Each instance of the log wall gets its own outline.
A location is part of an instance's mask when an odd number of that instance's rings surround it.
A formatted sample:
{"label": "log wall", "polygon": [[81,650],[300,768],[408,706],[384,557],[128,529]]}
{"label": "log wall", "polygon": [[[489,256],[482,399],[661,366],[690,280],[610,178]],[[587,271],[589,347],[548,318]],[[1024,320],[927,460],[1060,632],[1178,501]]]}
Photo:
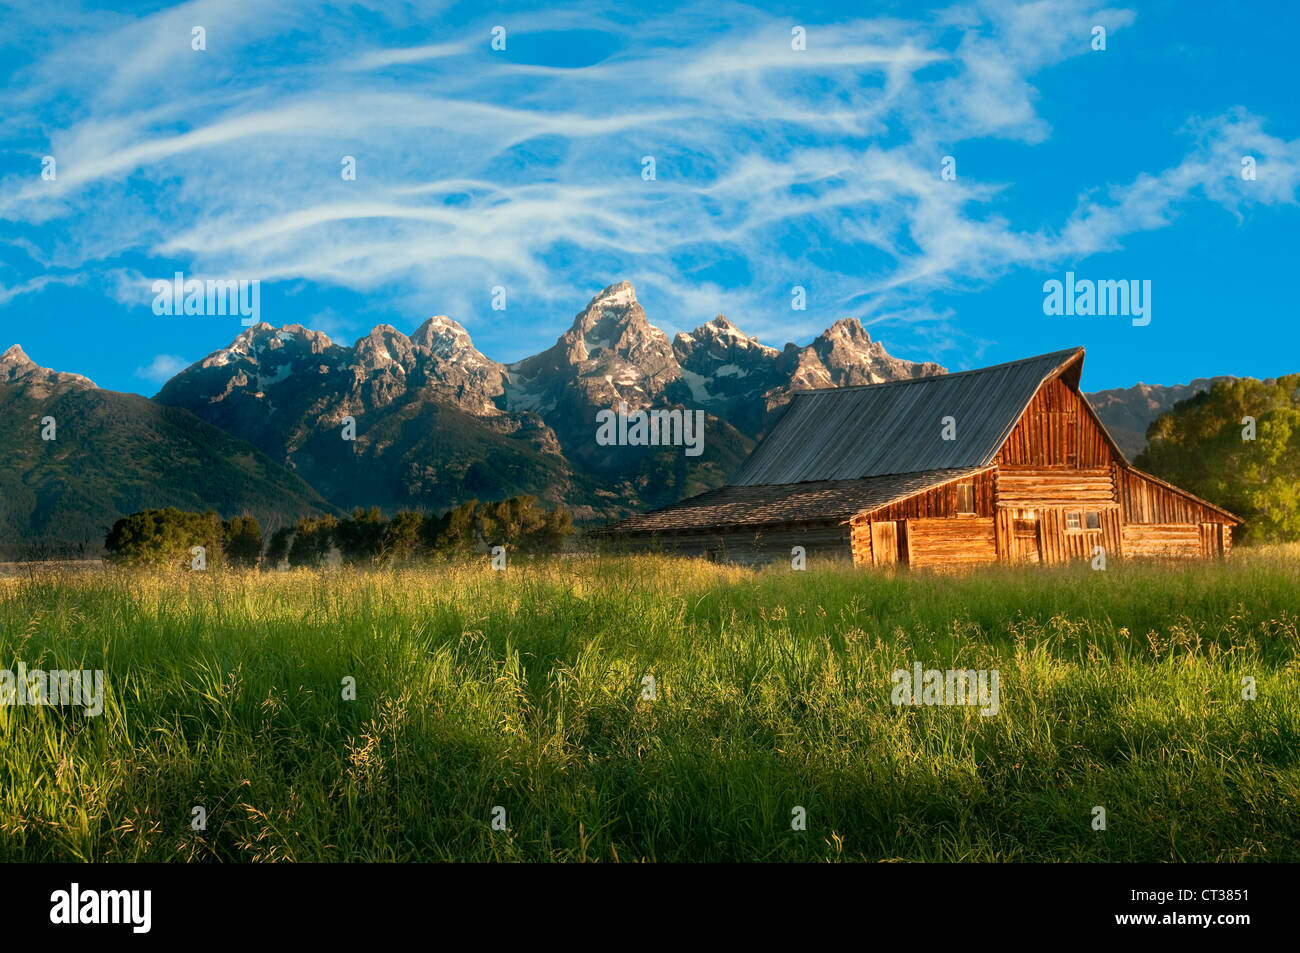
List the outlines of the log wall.
{"label": "log wall", "polygon": [[1203,555],[1202,533],[1199,524],[1177,523],[1129,523],[1123,527],[1123,542],[1125,555],[1132,557],[1199,557]]}
{"label": "log wall", "polygon": [[1091,504],[1113,504],[1117,500],[1112,467],[1107,466],[1078,469],[1027,467],[1001,470],[996,477],[996,501],[999,506],[1034,507],[1048,505],[1076,505],[1096,509]]}
{"label": "log wall", "polygon": [[915,568],[957,569],[997,561],[997,549],[994,522],[992,518],[976,518],[956,519],[931,518],[908,520],[906,524],[907,551],[910,565]]}
{"label": "log wall", "polygon": [[889,566],[900,562],[900,538],[905,539],[904,524],[898,521],[885,521],[862,520],[854,523],[851,528],[851,543],[854,565],[869,566]]}

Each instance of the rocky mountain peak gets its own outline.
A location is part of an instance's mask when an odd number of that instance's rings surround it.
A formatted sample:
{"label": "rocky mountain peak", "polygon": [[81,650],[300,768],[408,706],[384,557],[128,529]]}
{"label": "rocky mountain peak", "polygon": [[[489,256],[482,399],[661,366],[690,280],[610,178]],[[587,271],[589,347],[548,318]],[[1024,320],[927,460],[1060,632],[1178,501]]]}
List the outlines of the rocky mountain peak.
{"label": "rocky mountain peak", "polygon": [[23,368],[36,366],[25,353],[19,344],[14,344],[7,349],[0,357],[0,367],[9,368]]}
{"label": "rocky mountain peak", "polygon": [[634,287],[630,281],[622,280],[606,287],[594,297],[587,307],[598,303],[611,307],[626,307],[636,302],[635,291]]}
{"label": "rocky mountain peak", "polygon": [[242,332],[226,347],[210,354],[198,363],[201,368],[220,368],[231,364],[244,363],[254,366],[269,365],[282,365],[296,358],[308,359],[338,348],[325,333],[296,324],[289,324],[277,329],[266,322],[259,322]]}
{"label": "rocky mountain peak", "polygon": [[722,314],[719,315],[688,333],[684,332],[678,334],[676,338],[695,343],[706,341],[729,341],[734,340],[747,341],[752,340]]}
{"label": "rocky mountain peak", "polygon": [[38,365],[30,359],[18,344],[14,344],[0,355],[0,383],[21,384],[33,390],[33,396],[46,396],[55,389],[70,388],[88,389],[96,386],[90,379],[78,374],[55,371]]}
{"label": "rocky mountain peak", "polygon": [[1200,392],[1211,390],[1216,383],[1233,381],[1233,377],[1218,376],[1209,378],[1198,378],[1186,384],[1166,385],[1149,385],[1140,382],[1132,387],[1108,389],[1088,394],[1087,399],[1129,460],[1135,459],[1147,446],[1146,431],[1151,422],[1162,413],[1172,409],[1176,403],[1189,398]]}
{"label": "rocky mountain peak", "polygon": [[646,359],[657,364],[672,353],[667,334],[650,323],[635,296],[635,291],[630,282],[623,281],[606,288],[596,295],[576,317],[572,327],[561,339],[565,346],[565,355],[569,363],[577,364],[598,357],[600,351],[608,351],[634,363]]}
{"label": "rocky mountain peak", "polygon": [[500,382],[504,367],[486,356],[476,349],[468,332],[460,323],[444,315],[437,315],[427,320],[411,335],[410,339],[416,350],[430,359],[441,374],[450,373],[453,366],[464,371],[486,374],[495,378],[492,390],[493,394],[501,393]]}
{"label": "rocky mountain peak", "polygon": [[759,342],[757,337],[747,335],[723,315],[719,315],[688,333],[680,333],[673,339],[673,346],[680,362],[686,365],[692,358],[707,354],[715,359],[730,358],[752,351],[752,356],[773,361],[780,352]]}
{"label": "rocky mountain peak", "polygon": [[704,325],[700,326],[696,331],[722,336],[743,336],[739,329],[725,315],[720,313]]}
{"label": "rocky mountain peak", "polygon": [[419,385],[431,389],[469,412],[482,416],[493,416],[501,413],[495,400],[505,392],[505,367],[476,350],[468,332],[461,324],[444,315],[436,315],[425,321],[410,337],[417,359]]}
{"label": "rocky mountain peak", "polygon": [[373,371],[388,369],[404,372],[413,366],[414,347],[410,339],[396,328],[386,324],[381,324],[376,326],[366,335],[356,341],[353,347],[354,363],[364,370]]}
{"label": "rocky mountain peak", "polygon": [[873,341],[857,317],[838,320],[814,340],[797,361],[799,368],[796,375],[812,386],[847,386],[930,376],[946,373],[946,369],[933,362],[911,362],[892,357],[879,341]]}
{"label": "rocky mountain peak", "polygon": [[320,354],[329,349],[337,346],[325,333],[311,329],[295,323],[284,326],[278,329],[272,329],[268,341],[268,346],[272,349],[279,349],[293,344],[313,354]]}
{"label": "rocky mountain peak", "polygon": [[884,353],[882,346],[874,342],[858,318],[843,318],[836,321],[813,341],[813,346],[820,356],[838,352],[845,357]]}
{"label": "rocky mountain peak", "polygon": [[552,348],[509,367],[508,405],[515,408],[545,412],[564,407],[581,416],[579,423],[572,424],[586,432],[587,408],[616,406],[622,400],[634,407],[646,406],[682,375],[667,333],[650,324],[630,282],[624,281],[608,286],[591,299]]}
{"label": "rocky mountain peak", "polygon": [[870,337],[868,333],[863,327],[858,317],[838,318],[827,330],[826,335],[841,334],[870,343]]}
{"label": "rocky mountain peak", "polygon": [[457,350],[473,346],[470,336],[465,328],[459,323],[444,315],[436,315],[429,318],[412,333],[410,340],[418,346],[434,350],[440,347],[450,347]]}

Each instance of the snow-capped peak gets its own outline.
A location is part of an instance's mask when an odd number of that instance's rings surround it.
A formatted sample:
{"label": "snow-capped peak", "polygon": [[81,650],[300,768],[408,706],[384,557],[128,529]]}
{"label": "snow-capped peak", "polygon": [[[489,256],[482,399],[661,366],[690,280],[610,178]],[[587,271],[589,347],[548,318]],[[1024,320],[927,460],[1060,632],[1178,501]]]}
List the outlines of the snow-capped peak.
{"label": "snow-capped peak", "polygon": [[636,302],[635,290],[631,282],[625,280],[609,285],[596,295],[589,304],[589,308],[598,304],[605,306],[624,307]]}

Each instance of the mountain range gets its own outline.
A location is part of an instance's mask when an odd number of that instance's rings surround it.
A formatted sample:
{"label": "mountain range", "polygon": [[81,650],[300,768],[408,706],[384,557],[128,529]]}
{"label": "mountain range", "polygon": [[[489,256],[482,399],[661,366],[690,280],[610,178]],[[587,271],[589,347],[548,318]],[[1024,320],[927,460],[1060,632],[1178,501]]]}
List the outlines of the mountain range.
{"label": "mountain range", "polygon": [[[105,525],[131,510],[166,505],[255,515],[270,526],[305,515],[371,505],[439,511],[471,498],[496,499],[527,492],[570,507],[579,521],[621,516],[717,486],[737,468],[795,390],[904,380],[947,372],[940,364],[896,359],[853,318],[839,320],[807,345],[775,349],[745,334],[723,315],[672,338],[649,322],[630,282],[619,282],[596,294],[551,348],[512,364],[498,363],[477,350],[464,326],[445,316],[433,316],[409,335],[382,324],[347,348],[304,326],[259,323],[169,380],[153,399],[101,390],[85,377],[39,368],[15,345],[0,358],[0,401],[6,445],[17,448],[0,466],[0,529],[9,543],[40,540],[84,546],[102,539]],[[678,408],[705,412],[704,453],[690,458],[677,446],[602,446],[596,439],[596,412],[622,405],[629,411]],[[1135,457],[1150,419],[1218,378],[1167,388],[1142,385],[1089,396],[1127,454]],[[37,421],[49,414],[58,420],[58,438],[42,442]]]}
{"label": "mountain range", "polygon": [[140,396],[101,390],[85,377],[40,368],[16,344],[0,355],[0,445],[6,449],[0,468],[0,559],[97,554],[110,527],[120,516],[140,509],[173,506],[189,510],[215,509],[226,515],[246,512],[268,523],[328,512],[333,508],[313,488],[254,447],[182,409],[165,406]]}
{"label": "mountain range", "polygon": [[1162,413],[1173,409],[1175,404],[1203,391],[1208,391],[1217,383],[1235,380],[1228,375],[1196,379],[1187,384],[1169,386],[1138,384],[1128,388],[1104,390],[1086,395],[1090,403],[1129,460],[1134,460],[1147,446],[1146,431],[1150,423]]}
{"label": "mountain range", "polygon": [[[181,408],[250,443],[302,477],[337,506],[446,508],[469,497],[493,498],[526,492],[571,506],[579,520],[616,516],[718,485],[743,460],[770,419],[794,389],[874,382],[943,373],[942,366],[894,359],[852,319],[839,321],[807,346],[775,350],[744,334],[722,315],[674,339],[650,323],[629,282],[620,282],[595,295],[551,348],[513,364],[500,364],[478,351],[463,326],[446,316],[431,317],[409,336],[388,325],[380,325],[348,348],[300,325],[250,327],[226,347],[174,376],[154,399],[162,405]],[[630,410],[684,408],[704,410],[707,436],[704,453],[694,459],[671,447],[601,446],[596,440],[595,413],[624,405]],[[343,439],[347,418],[354,420],[355,439]]]}

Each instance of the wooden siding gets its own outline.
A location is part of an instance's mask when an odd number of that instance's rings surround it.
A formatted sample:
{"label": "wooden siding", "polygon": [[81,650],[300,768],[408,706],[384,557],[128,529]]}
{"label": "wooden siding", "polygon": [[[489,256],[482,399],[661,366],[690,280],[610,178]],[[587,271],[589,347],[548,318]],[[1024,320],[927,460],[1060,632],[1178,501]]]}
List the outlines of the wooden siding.
{"label": "wooden siding", "polygon": [[1117,481],[1124,512],[1124,521],[1129,524],[1165,524],[1174,523],[1197,524],[1204,522],[1217,523],[1232,523],[1231,519],[1221,512],[1136,471],[1128,468],[1118,468]]}
{"label": "wooden siding", "polygon": [[1123,527],[1123,542],[1125,554],[1130,557],[1200,557],[1203,553],[1200,525],[1183,523],[1149,523],[1145,524],[1129,523]]}
{"label": "wooden siding", "polygon": [[[1123,555],[1123,538],[1120,511],[1118,505],[1089,503],[1076,505],[1031,508],[999,507],[996,523],[999,557],[1009,562],[1040,561],[1047,563],[1060,563],[1075,559],[1092,559],[1094,546],[1104,547],[1108,559]],[[1068,528],[1066,514],[1071,512],[1097,512],[1100,526],[1093,530]]]}
{"label": "wooden siding", "polygon": [[905,529],[910,566],[916,568],[962,568],[997,561],[996,535],[993,518],[931,518],[907,520]]}
{"label": "wooden siding", "polygon": [[854,523],[851,528],[851,545],[854,564],[862,566],[890,566],[901,562],[900,553],[903,546],[902,525],[896,521],[879,521],[863,520]]}
{"label": "wooden siding", "polygon": [[1108,466],[1114,458],[1114,453],[1102,429],[1083,402],[1085,398],[1058,377],[1047,382],[1041,387],[1012,431],[997,458],[999,465],[1005,467],[1042,467],[1047,466],[1091,468]]}
{"label": "wooden siding", "polygon": [[996,486],[996,499],[999,506],[1030,507],[1057,504],[1112,504],[1117,501],[1112,467],[1106,466],[1080,469],[1029,467],[1002,470],[997,473]]}
{"label": "wooden siding", "polygon": [[1201,523],[1200,527],[1202,550],[1202,555],[1208,558],[1216,558],[1227,557],[1231,552],[1232,525],[1224,523]]}
{"label": "wooden siding", "polygon": [[1100,530],[1074,530],[1067,527],[1066,513],[1074,511],[1080,511],[1080,507],[1056,507],[1039,510],[1040,540],[1043,562],[1059,563],[1077,559],[1092,559],[1094,547],[1100,546],[1104,548],[1108,558],[1115,558],[1121,555],[1123,544],[1119,507],[1113,506],[1095,511],[1099,514]]}
{"label": "wooden siding", "polygon": [[975,516],[991,518],[994,514],[995,500],[995,471],[991,469],[963,479],[946,483],[871,512],[869,518],[875,521],[948,517],[963,519],[972,519],[972,514],[958,515],[957,482],[969,482],[973,484],[975,503]]}

